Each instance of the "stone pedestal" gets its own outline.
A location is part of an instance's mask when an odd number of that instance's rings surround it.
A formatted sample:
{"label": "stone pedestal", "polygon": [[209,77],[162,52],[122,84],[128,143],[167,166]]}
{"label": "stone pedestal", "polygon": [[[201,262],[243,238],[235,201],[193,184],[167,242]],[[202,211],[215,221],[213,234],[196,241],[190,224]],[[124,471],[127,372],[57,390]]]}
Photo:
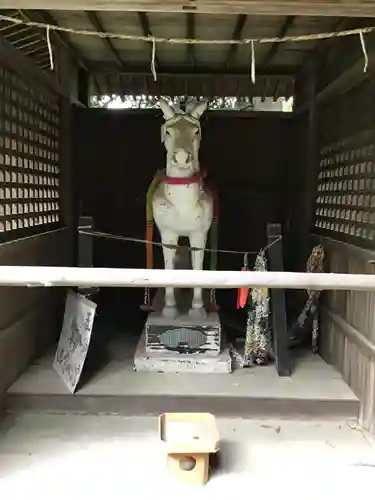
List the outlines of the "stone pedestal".
{"label": "stone pedestal", "polygon": [[[161,313],[164,302],[164,288],[157,291],[153,305],[155,312],[150,313],[146,322],[145,329],[145,349],[147,353],[169,354],[172,352],[183,354],[204,354],[208,356],[216,356],[220,353],[221,347],[221,325],[219,316],[217,312],[209,312],[206,318],[202,319],[196,319],[192,318],[188,315],[192,298],[192,290],[186,289],[175,289],[177,307],[179,314],[177,318],[173,319],[164,318]],[[209,298],[207,293],[204,293],[205,307],[209,308]]]}
{"label": "stone pedestal", "polygon": [[[209,312],[205,319],[195,319],[190,317],[188,313],[192,299],[192,290],[186,289],[175,289],[176,301],[179,314],[175,319],[164,318],[161,314],[164,303],[164,289],[159,289],[156,294],[153,303],[154,312],[149,315],[134,358],[135,371],[156,371],[170,373],[188,372],[203,373],[231,373],[231,359],[228,348],[223,350],[224,345],[220,319],[217,312]],[[204,289],[204,301],[207,309],[209,305],[209,291]]]}
{"label": "stone pedestal", "polygon": [[228,348],[224,349],[216,356],[201,354],[182,354],[172,351],[165,353],[147,353],[145,349],[145,332],[143,332],[139,341],[136,352],[134,356],[134,367],[137,372],[179,373],[196,373],[227,374],[232,372],[232,360]]}

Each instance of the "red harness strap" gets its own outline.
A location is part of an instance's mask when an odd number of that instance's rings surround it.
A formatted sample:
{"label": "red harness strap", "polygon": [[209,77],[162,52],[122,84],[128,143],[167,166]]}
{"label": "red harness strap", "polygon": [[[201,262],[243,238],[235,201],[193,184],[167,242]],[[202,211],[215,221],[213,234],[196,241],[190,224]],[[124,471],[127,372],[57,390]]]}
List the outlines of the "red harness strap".
{"label": "red harness strap", "polygon": [[206,176],[208,174],[204,171],[199,171],[198,173],[192,176],[188,177],[173,177],[167,176],[164,172],[160,173],[159,180],[167,184],[174,185],[188,185],[196,183],[200,183]]}

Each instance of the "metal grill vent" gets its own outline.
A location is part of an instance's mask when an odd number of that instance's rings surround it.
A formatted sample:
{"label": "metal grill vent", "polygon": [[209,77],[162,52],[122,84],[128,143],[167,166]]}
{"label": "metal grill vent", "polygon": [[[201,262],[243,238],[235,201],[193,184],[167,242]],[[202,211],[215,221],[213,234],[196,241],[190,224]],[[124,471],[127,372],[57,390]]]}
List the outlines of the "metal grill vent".
{"label": "metal grill vent", "polygon": [[160,343],[167,349],[178,350],[179,348],[182,350],[188,350],[190,351],[197,350],[206,343],[206,337],[201,331],[188,328],[175,328],[166,331],[161,334],[159,338]]}

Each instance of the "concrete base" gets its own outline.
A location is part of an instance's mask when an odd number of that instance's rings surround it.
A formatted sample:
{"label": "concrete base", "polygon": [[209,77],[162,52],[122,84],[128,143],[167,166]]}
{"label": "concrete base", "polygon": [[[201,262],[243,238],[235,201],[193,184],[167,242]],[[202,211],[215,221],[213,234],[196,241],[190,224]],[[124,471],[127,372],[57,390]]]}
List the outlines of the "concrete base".
{"label": "concrete base", "polygon": [[[126,498],[125,487],[129,494],[139,492],[135,497],[139,499],[184,500],[210,500],[233,497],[236,491],[251,491],[252,498],[289,500],[314,499],[325,500],[337,498],[348,500],[359,494],[359,486],[370,493],[374,487],[374,450],[367,437],[352,423],[343,418],[316,421],[296,419],[268,418],[219,418],[218,423],[220,434],[220,453],[212,457],[209,483],[204,487],[184,487],[169,476],[166,466],[165,450],[157,437],[159,419],[147,416],[131,418],[115,415],[93,415],[28,413],[7,418],[0,431],[0,498],[11,500],[59,500],[72,498],[83,499],[107,499]],[[52,484],[58,485],[58,491],[52,492]]]}
{"label": "concrete base", "polygon": [[145,331],[140,338],[134,357],[134,367],[137,372],[179,373],[195,373],[228,374],[232,372],[232,360],[228,349],[223,350],[221,353],[215,356],[202,354],[181,354],[173,352],[163,353],[165,352],[156,352],[150,353],[146,351]]}

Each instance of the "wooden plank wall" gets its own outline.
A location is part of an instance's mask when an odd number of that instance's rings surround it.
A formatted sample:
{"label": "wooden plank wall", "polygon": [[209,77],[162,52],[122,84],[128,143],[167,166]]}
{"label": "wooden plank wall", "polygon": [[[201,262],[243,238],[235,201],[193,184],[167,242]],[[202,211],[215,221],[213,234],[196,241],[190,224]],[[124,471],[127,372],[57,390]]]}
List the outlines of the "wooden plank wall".
{"label": "wooden plank wall", "polygon": [[[61,95],[61,86],[57,85],[55,94],[51,88],[51,79],[46,86],[43,78],[33,79],[29,61],[18,53],[12,58],[15,52],[11,47],[1,52],[0,67],[3,75],[7,72],[18,84],[14,88],[2,79],[0,83],[3,94],[0,113],[0,170],[1,176],[0,189],[3,194],[0,201],[0,222],[2,230],[0,234],[0,265],[40,265],[61,266],[74,264],[74,219],[72,198],[72,163],[70,155],[70,128],[71,112],[69,94]],[[20,288],[0,287],[0,414],[4,404],[4,394],[7,388],[27,366],[33,358],[45,350],[59,335],[64,304],[65,290],[48,288]],[[57,113],[58,145],[54,144],[53,151],[49,148],[52,138],[51,112],[42,96],[50,96],[58,103]],[[53,172],[60,184],[55,188],[59,191],[51,206],[51,193],[52,165],[58,165],[58,170]],[[26,123],[32,117],[29,127]]]}
{"label": "wooden plank wall", "polygon": [[[321,354],[326,361],[335,366],[361,401],[360,412],[360,424],[368,431],[375,433],[375,292],[345,291],[331,291],[325,293],[322,317]],[[375,251],[366,250],[338,241],[322,238],[322,242],[328,255],[327,264],[330,272],[359,274],[373,274],[375,267],[370,261],[375,259]]]}
{"label": "wooden plank wall", "polygon": [[[0,287],[0,402],[6,389],[28,365],[30,360],[45,350],[50,343],[54,341],[59,333],[64,295],[64,289],[50,288],[20,288]],[[13,242],[0,247],[0,265],[69,265],[68,255],[69,249],[66,245],[68,240],[66,228]]]}
{"label": "wooden plank wall", "polygon": [[[375,227],[375,169],[374,84],[373,77],[368,76],[361,84],[323,105],[318,106],[318,143],[319,155],[316,166],[317,181],[313,230],[325,247],[328,271],[340,273],[374,273],[375,267],[369,262],[375,259],[374,243]],[[375,292],[341,291],[332,291],[324,293],[322,317],[321,354],[326,361],[335,366],[361,401],[360,424],[368,431],[375,433]]]}

